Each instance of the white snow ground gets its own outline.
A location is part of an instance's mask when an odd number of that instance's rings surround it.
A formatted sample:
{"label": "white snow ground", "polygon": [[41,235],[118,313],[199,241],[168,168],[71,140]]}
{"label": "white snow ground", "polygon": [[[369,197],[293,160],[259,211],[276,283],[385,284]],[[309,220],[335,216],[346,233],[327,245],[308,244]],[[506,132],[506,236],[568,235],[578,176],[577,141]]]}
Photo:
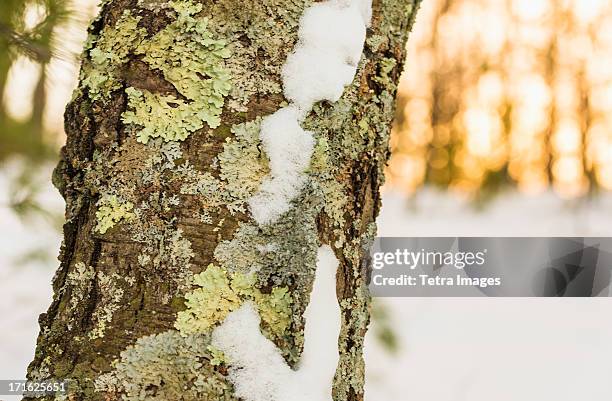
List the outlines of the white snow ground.
{"label": "white snow ground", "polygon": [[[380,299],[387,307],[401,344],[398,355],[391,356],[369,335],[366,340],[366,401],[372,401],[594,401],[611,399],[609,366],[612,359],[612,302],[609,298],[565,299],[479,298],[474,299],[389,298]],[[612,200],[609,196],[574,208],[550,194],[530,198],[516,194],[505,194],[480,214],[458,199],[433,190],[425,190],[409,206],[405,198],[397,194],[386,193],[379,222],[379,234],[386,236],[612,236]]]}
{"label": "white snow ground", "polygon": [[[587,401],[609,400],[612,392],[609,383],[609,364],[612,359],[612,301],[608,299],[395,299],[382,299],[391,313],[391,320],[401,343],[399,354],[390,355],[371,337],[367,338],[366,354],[367,372],[366,401],[573,401],[577,399]],[[411,204],[398,194],[385,193],[379,225],[380,236],[481,235],[532,235],[612,235],[612,196],[580,207],[570,208],[551,194],[529,197],[516,194],[503,195],[483,212],[476,212],[463,202],[446,194],[425,189]],[[38,333],[37,316],[47,308],[51,298],[50,281],[57,263],[32,262],[18,268],[13,261],[29,249],[44,247],[56,255],[61,239],[60,234],[38,220],[21,222],[5,206],[9,189],[6,173],[0,170],[0,379],[21,379],[33,355],[35,340]],[[58,193],[48,183],[41,195],[47,204],[59,211],[63,206]],[[6,401],[16,399],[0,395]]]}
{"label": "white snow ground", "polygon": [[[10,200],[12,188],[10,184],[13,177],[9,172],[21,171],[22,167],[17,166],[18,162],[14,161],[4,165],[0,171],[0,379],[25,379],[25,371],[34,354],[34,346],[38,333],[38,315],[46,310],[52,299],[51,280],[57,264],[54,258],[58,254],[61,241],[61,233],[44,219],[39,217],[24,220],[20,220],[7,206]],[[63,215],[64,203],[56,189],[50,183],[52,167],[43,170],[38,178],[43,186],[37,197],[44,202],[45,206]],[[51,260],[34,260],[21,264],[16,262],[26,254],[36,250],[46,250],[51,256]],[[0,395],[0,400],[9,401],[21,398]]]}

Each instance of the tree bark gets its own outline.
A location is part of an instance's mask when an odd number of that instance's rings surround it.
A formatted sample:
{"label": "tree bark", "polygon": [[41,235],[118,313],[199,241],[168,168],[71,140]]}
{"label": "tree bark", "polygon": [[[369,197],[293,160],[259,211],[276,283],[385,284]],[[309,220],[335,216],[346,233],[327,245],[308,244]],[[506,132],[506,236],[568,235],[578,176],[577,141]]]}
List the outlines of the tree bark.
{"label": "tree bark", "polygon": [[[368,247],[375,235],[384,165],[389,157],[388,138],[395,107],[396,85],[404,65],[405,45],[419,0],[373,0],[373,17],[355,79],[338,102],[318,102],[301,125],[314,133],[316,145],[308,172],[308,182],[288,212],[271,224],[260,226],[253,219],[246,204],[271,169],[258,137],[260,121],[286,104],[281,86],[281,67],[296,43],[299,19],[311,0],[176,0],[171,7],[159,0],[106,0],[98,18],[93,22],[83,60],[80,83],[64,115],[67,140],[52,179],[66,201],[66,221],[59,268],[53,280],[54,299],[47,313],[42,314],[35,358],[28,368],[28,379],[70,379],[69,400],[203,400],[236,399],[227,378],[227,366],[209,345],[211,331],[235,305],[249,298],[259,304],[263,333],[276,344],[289,365],[296,366],[303,343],[303,316],[312,284],[318,246],[329,243],[340,263],[337,278],[337,293],[343,316],[339,343],[340,359],[334,383],[333,400],[363,400],[364,366],[361,349],[369,320]],[[251,288],[240,292],[235,285],[243,278]],[[197,97],[206,92],[213,101]]]}

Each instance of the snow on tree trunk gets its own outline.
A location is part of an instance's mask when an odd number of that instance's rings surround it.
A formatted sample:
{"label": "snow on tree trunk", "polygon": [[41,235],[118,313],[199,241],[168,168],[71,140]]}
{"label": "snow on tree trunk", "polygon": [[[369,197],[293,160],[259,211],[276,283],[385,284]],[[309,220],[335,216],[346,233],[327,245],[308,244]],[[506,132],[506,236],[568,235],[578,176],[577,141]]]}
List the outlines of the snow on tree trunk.
{"label": "snow on tree trunk", "polygon": [[[301,0],[172,0],[107,0],[92,27],[83,57],[80,83],[65,114],[67,141],[52,179],[66,200],[66,222],[52,305],[40,318],[41,328],[35,358],[28,370],[29,379],[70,379],[70,400],[250,400],[362,400],[364,376],[362,349],[369,318],[367,249],[376,232],[375,218],[378,213],[397,83],[405,55],[404,48],[419,0],[331,0],[320,2]],[[314,307],[318,299],[333,300],[330,270],[337,263],[335,291],[338,306]],[[337,323],[324,332],[307,328],[324,313]],[[327,354],[337,339],[338,350],[317,369],[317,346]],[[318,276],[328,277],[328,283],[317,284],[308,313],[319,254]],[[245,355],[249,343],[262,346]],[[251,363],[262,357],[261,367]]]}

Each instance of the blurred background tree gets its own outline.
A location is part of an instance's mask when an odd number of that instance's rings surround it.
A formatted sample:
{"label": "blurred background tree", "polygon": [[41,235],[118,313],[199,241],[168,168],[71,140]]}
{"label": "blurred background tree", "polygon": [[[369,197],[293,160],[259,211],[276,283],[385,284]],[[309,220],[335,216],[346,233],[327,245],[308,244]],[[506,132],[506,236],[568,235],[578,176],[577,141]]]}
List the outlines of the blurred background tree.
{"label": "blurred background tree", "polygon": [[410,68],[406,71],[400,92],[398,113],[389,172],[391,186],[413,193],[425,183],[477,199],[484,200],[510,186],[525,192],[540,192],[552,186],[557,194],[566,198],[579,198],[604,189],[612,189],[612,26],[612,3],[604,0],[429,0],[424,3],[408,47]]}
{"label": "blurred background tree", "polygon": [[[58,34],[58,28],[69,20],[70,15],[68,0],[4,0],[0,10],[0,51],[2,55],[0,59],[0,133],[0,160],[15,154],[24,156],[34,161],[39,161],[53,155],[56,150],[45,135],[44,112],[48,99],[47,95],[48,67],[53,58],[62,58],[70,62],[74,57],[61,47],[62,39]],[[15,74],[18,69],[26,69],[32,76],[28,80],[34,84],[30,94],[26,88],[20,88],[19,92],[11,93],[7,89],[11,79],[16,79]],[[29,97],[30,106],[15,113],[10,112],[15,109],[13,102],[20,103]]]}
{"label": "blurred background tree", "polygon": [[59,227],[61,220],[61,211],[48,208],[38,199],[40,191],[46,187],[46,181],[50,180],[49,171],[56,159],[59,147],[64,139],[62,125],[63,110],[76,80],[78,69],[78,58],[86,33],[85,28],[94,10],[93,1],[65,0],[3,0],[0,9],[0,173],[6,176],[9,188],[4,189],[4,195],[0,201],[0,207],[9,208],[21,218],[33,215],[42,216]]}

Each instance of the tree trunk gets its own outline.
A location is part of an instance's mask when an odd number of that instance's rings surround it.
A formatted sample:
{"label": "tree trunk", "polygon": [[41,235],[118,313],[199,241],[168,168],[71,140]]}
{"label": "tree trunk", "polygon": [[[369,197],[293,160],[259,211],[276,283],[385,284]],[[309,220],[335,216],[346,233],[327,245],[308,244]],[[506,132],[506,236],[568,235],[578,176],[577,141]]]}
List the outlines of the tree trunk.
{"label": "tree trunk", "polygon": [[[333,388],[333,400],[363,400],[364,371],[362,348],[369,317],[367,248],[375,234],[391,122],[394,116],[396,85],[403,66],[407,38],[419,0],[373,0],[372,17],[357,73],[338,101],[318,101],[300,122],[313,135],[313,153],[298,195],[274,217],[254,219],[253,199],[277,168],[260,137],[261,122],[288,103],[283,94],[282,67],[297,42],[300,18],[312,0],[227,0],[207,1],[107,0],[92,27],[83,60],[80,83],[64,115],[67,141],[53,179],[66,201],[66,220],[59,268],[53,280],[54,302],[39,319],[41,328],[34,361],[29,365],[28,379],[70,379],[70,400],[204,400],[237,399],[226,373],[231,365],[210,343],[211,332],[232,311],[247,300],[258,306],[262,333],[277,346],[288,365],[296,367],[303,345],[304,314],[313,282],[318,246],[328,243],[338,259],[337,294],[342,313],[338,365]],[[269,207],[278,207],[273,196]]]}

